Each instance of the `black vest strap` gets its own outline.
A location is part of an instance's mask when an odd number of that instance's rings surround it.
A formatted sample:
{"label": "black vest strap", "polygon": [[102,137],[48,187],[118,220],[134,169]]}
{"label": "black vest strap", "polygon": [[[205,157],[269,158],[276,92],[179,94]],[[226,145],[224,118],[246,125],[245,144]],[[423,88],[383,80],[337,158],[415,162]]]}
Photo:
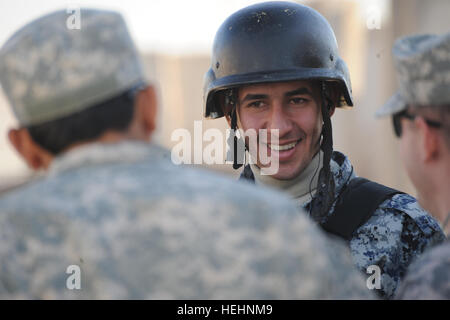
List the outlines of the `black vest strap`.
{"label": "black vest strap", "polygon": [[345,189],[340,195],[337,202],[333,213],[329,219],[321,226],[326,231],[341,237],[347,240],[351,240],[353,233],[361,226],[368,221],[381,203],[392,196],[403,192],[390,188],[364,178],[353,178]]}

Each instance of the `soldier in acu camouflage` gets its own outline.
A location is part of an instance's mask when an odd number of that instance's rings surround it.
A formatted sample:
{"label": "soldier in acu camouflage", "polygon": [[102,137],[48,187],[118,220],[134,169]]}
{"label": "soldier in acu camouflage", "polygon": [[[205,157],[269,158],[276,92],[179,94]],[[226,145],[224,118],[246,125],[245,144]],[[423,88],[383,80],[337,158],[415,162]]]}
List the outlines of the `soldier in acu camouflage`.
{"label": "soldier in acu camouflage", "polygon": [[0,50],[0,81],[19,123],[19,128],[10,130],[9,140],[32,169],[45,171],[41,177],[0,196],[0,299],[123,299],[130,298],[237,299],[284,298],[329,299],[370,298],[360,274],[352,268],[351,259],[345,247],[331,241],[317,228],[283,195],[266,189],[258,190],[202,170],[175,166],[168,151],[149,142],[155,126],[156,96],[153,87],[146,82],[139,59],[122,17],[116,12],[81,9],[81,30],[66,28],[67,12],[59,11],[42,17],[20,29]]}
{"label": "soldier in acu camouflage", "polygon": [[442,244],[427,251],[410,266],[396,294],[396,299],[450,299],[450,241],[448,241],[450,209],[450,89],[450,33],[442,35],[417,35],[401,38],[394,45],[393,52],[400,90],[377,112],[378,116],[391,115],[395,133],[400,139],[400,154],[409,176],[418,192],[418,202],[441,223],[448,239]]}
{"label": "soldier in acu camouflage", "polygon": [[[332,28],[323,16],[309,7],[290,2],[265,2],[244,8],[227,18],[217,32],[213,46],[211,66],[205,77],[204,95],[205,117],[214,118],[225,116],[232,129],[278,131],[279,144],[266,143],[268,154],[274,153],[279,160],[279,171],[273,175],[265,175],[262,171],[264,167],[252,153],[251,139],[245,141],[252,162],[245,166],[240,179],[252,182],[258,186],[268,186],[284,191],[309,213],[313,220],[325,228],[329,222],[338,220],[337,204],[352,206],[356,199],[341,201],[354,181],[361,181],[357,176],[349,159],[343,154],[332,149],[332,130],[330,118],[336,107],[353,106],[349,73],[344,60],[339,57],[336,39]],[[365,274],[372,265],[378,266],[381,272],[381,288],[375,291],[385,298],[392,298],[410,263],[429,246],[442,242],[445,237],[437,221],[421,208],[415,198],[407,194],[397,192],[376,205],[369,218],[361,224],[345,238],[348,242],[355,265]],[[239,154],[239,142],[233,142],[231,157],[236,168],[243,164],[245,154]],[[268,141],[266,137],[259,137],[260,142]],[[378,185],[383,190],[388,188]]]}

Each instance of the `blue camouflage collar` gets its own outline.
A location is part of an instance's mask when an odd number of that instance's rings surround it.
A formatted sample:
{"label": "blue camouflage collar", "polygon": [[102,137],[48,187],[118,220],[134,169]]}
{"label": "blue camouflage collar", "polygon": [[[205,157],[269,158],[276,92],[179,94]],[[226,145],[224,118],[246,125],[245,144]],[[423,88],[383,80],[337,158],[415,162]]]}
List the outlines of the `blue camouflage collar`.
{"label": "blue camouflage collar", "polygon": [[[337,199],[344,187],[348,184],[350,180],[357,176],[353,169],[353,167],[348,157],[342,153],[338,151],[333,151],[330,168],[333,175],[334,180],[335,184],[335,200]],[[305,209],[309,212],[311,201],[308,202],[301,205]]]}

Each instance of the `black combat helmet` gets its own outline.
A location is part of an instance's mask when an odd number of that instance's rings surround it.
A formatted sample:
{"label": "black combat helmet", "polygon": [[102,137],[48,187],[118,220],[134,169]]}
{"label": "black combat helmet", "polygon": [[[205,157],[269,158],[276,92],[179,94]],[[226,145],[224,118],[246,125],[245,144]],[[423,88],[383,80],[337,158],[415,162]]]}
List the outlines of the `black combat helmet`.
{"label": "black combat helmet", "polygon": [[217,93],[225,89],[236,87],[247,84],[312,79],[331,81],[335,81],[339,84],[341,95],[341,105],[353,106],[350,78],[346,64],[340,57],[338,53],[337,43],[333,30],[325,18],[315,10],[306,6],[289,2],[266,2],[249,6],[234,13],[220,27],[215,38],[213,48],[211,66],[205,77],[204,90],[204,116],[208,118],[218,118],[224,116],[223,112],[217,98]]}
{"label": "black combat helmet", "polygon": [[[350,78],[346,64],[339,56],[335,35],[330,25],[324,17],[312,8],[292,2],[266,2],[249,6],[234,13],[221,25],[214,40],[211,67],[205,76],[204,91],[204,117],[209,118],[219,118],[224,116],[221,103],[234,106],[236,98],[236,88],[249,84],[299,80],[319,80],[321,85],[321,110],[323,117],[321,148],[324,153],[323,166],[319,173],[318,187],[310,206],[310,215],[316,221],[323,223],[334,200],[334,180],[329,167],[333,150],[332,128],[329,112],[334,104],[329,97],[328,81],[338,85],[340,96],[337,106],[353,106]],[[238,169],[243,163],[245,155],[238,153],[239,140],[236,135],[237,123],[236,108],[232,108],[230,115],[233,134],[229,137],[230,150],[232,150],[233,168]],[[223,96],[225,100],[221,99],[220,92],[227,92]]]}

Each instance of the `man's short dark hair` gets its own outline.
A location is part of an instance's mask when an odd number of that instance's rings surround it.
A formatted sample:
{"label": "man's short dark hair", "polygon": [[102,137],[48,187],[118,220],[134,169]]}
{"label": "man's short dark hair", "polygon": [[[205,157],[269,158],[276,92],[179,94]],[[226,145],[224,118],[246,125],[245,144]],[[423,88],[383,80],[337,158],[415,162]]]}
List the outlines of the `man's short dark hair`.
{"label": "man's short dark hair", "polygon": [[59,154],[74,143],[85,142],[99,138],[105,131],[112,130],[122,132],[126,130],[129,126],[133,117],[134,111],[134,98],[130,91],[127,91],[108,100],[66,117],[40,124],[26,127],[35,143],[55,155]]}

